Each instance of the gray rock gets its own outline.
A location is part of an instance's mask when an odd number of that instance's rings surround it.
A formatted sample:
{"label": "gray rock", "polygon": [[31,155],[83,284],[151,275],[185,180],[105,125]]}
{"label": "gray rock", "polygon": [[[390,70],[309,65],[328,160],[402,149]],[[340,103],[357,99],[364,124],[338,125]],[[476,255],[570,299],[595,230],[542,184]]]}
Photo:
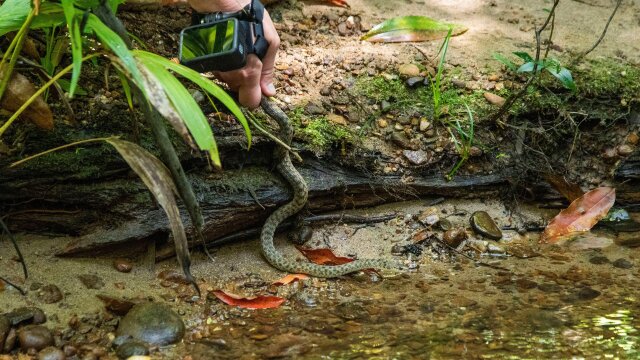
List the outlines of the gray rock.
{"label": "gray rock", "polygon": [[120,323],[116,333],[117,336],[129,336],[136,340],[139,340],[154,345],[166,345],[175,343],[181,340],[185,332],[185,326],[179,315],[166,305],[158,303],[151,302],[135,305],[123,319]]}
{"label": "gray rock", "polygon": [[421,165],[426,163],[429,159],[428,153],[426,151],[420,150],[415,151],[411,150],[404,150],[403,153],[404,157],[412,164],[417,165]]}
{"label": "gray rock", "polygon": [[398,131],[394,131],[391,136],[391,139],[393,143],[400,147],[404,149],[412,149],[415,147],[414,146],[404,132]]}
{"label": "gray rock", "polygon": [[494,221],[488,213],[484,211],[477,211],[472,214],[470,220],[471,226],[475,232],[488,238],[495,240],[500,240],[502,237],[502,232],[497,226]]}
{"label": "gray rock", "polygon": [[415,77],[411,77],[406,80],[406,85],[412,88],[417,87],[418,87],[421,85],[423,85],[424,79],[424,77],[416,76]]}
{"label": "gray rock", "polygon": [[149,350],[146,344],[139,341],[131,340],[125,342],[117,348],[116,353],[119,359],[128,359],[129,357],[137,355],[142,356],[149,354]]}
{"label": "gray rock", "polygon": [[54,339],[52,334],[49,329],[43,326],[39,325],[28,325],[18,330],[18,338],[20,346],[23,351],[27,351],[29,349],[33,349],[40,350],[45,348],[54,344]]}
{"label": "gray rock", "polygon": [[605,264],[610,262],[608,258],[606,256],[598,255],[599,256],[594,256],[589,259],[589,261],[591,264],[602,265],[600,264]]}
{"label": "gray rock", "polygon": [[12,326],[20,324],[20,323],[29,321],[33,324],[41,324],[46,322],[46,316],[42,310],[38,308],[34,307],[21,307],[10,312],[4,315],[10,320]]}
{"label": "gray rock", "polygon": [[629,269],[633,267],[633,264],[629,261],[628,260],[623,258],[618,258],[620,259],[615,260],[612,264],[614,267],[624,269]]}
{"label": "gray rock", "polygon": [[66,358],[65,353],[61,350],[55,347],[51,346],[50,346],[41,350],[38,354],[38,360],[65,360]]}
{"label": "gray rock", "polygon": [[309,102],[305,108],[305,112],[309,115],[322,115],[326,114],[326,111],[322,106]]}

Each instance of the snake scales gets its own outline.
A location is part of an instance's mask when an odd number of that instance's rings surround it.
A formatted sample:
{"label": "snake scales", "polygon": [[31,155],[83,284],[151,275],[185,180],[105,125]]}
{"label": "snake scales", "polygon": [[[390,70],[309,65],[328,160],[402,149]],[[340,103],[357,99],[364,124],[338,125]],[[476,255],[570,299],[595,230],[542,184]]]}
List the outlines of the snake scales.
{"label": "snake scales", "polygon": [[[295,214],[305,206],[308,196],[308,186],[303,178],[292,164],[288,150],[278,145],[273,154],[277,162],[277,168],[280,173],[291,186],[294,192],[293,199],[288,203],[280,207],[268,217],[262,229],[260,238],[263,255],[271,265],[283,271],[308,274],[317,277],[330,278],[369,268],[401,268],[400,262],[379,259],[363,259],[336,266],[326,266],[309,263],[300,263],[293,260],[284,258],[276,249],[273,242],[275,230],[279,224],[287,218]],[[293,136],[293,127],[287,116],[280,108],[265,97],[262,97],[261,106],[266,113],[279,124],[281,140],[286,144],[290,144]]]}

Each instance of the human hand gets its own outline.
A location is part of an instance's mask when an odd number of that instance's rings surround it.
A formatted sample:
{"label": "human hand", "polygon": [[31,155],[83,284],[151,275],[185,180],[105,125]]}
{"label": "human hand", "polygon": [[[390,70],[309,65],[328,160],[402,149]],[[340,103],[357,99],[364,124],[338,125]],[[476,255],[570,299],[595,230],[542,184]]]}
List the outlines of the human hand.
{"label": "human hand", "polygon": [[[271,18],[266,9],[264,13],[263,26],[264,36],[269,45],[268,49],[262,61],[254,54],[247,55],[247,63],[243,68],[226,72],[219,72],[215,73],[218,78],[227,83],[231,90],[239,92],[239,103],[249,108],[255,108],[259,106],[262,95],[269,96],[275,95],[276,91],[273,83],[275,58],[280,45],[280,39]],[[189,3],[194,10],[209,13],[219,11],[232,12],[239,11],[251,1],[249,0],[220,0],[216,1],[204,0],[189,0]]]}

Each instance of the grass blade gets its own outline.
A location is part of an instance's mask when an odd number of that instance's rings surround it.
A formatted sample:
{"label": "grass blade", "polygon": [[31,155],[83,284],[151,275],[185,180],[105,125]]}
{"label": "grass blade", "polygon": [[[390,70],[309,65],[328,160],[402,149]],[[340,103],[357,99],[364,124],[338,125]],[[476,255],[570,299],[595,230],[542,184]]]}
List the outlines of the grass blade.
{"label": "grass blade", "polygon": [[422,16],[402,16],[387,20],[375,26],[367,33],[361,37],[361,40],[367,40],[373,42],[390,42],[423,41],[445,38],[451,29],[451,36],[461,35],[469,29],[460,25],[444,23],[434,19]]}
{"label": "grass blade", "polygon": [[71,41],[73,68],[69,91],[69,97],[73,97],[78,83],[82,64],[82,39],[79,24],[76,20],[76,11],[73,0],[62,0],[62,5]]}

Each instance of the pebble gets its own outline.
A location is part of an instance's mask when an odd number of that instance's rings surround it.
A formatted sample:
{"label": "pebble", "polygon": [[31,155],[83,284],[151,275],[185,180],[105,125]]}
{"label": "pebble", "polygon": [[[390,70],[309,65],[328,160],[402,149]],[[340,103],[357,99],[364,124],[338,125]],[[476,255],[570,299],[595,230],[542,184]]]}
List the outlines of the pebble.
{"label": "pebble", "polygon": [[166,305],[160,303],[151,302],[135,305],[121,321],[116,332],[116,336],[129,336],[135,339],[154,345],[166,345],[175,343],[181,340],[185,332],[185,326],[179,315]]}
{"label": "pebble", "polygon": [[404,150],[403,153],[404,156],[411,164],[416,165],[421,165],[426,163],[429,159],[428,153],[426,151],[420,150]]}
{"label": "pebble", "polygon": [[633,153],[634,150],[632,146],[625,144],[621,145],[620,145],[616,148],[618,155],[623,156],[627,156]]}
{"label": "pebble", "polygon": [[463,89],[466,88],[466,84],[465,81],[458,79],[452,79],[451,81],[452,83],[455,87]]}
{"label": "pebble", "polygon": [[29,321],[33,324],[41,324],[46,322],[46,316],[42,310],[38,308],[34,307],[22,307],[12,311],[9,313],[5,314],[10,321],[13,326],[17,325],[20,323]]}
{"label": "pebble", "polygon": [[99,289],[103,288],[105,284],[104,282],[99,276],[91,274],[84,274],[77,276],[87,289]]}
{"label": "pebble", "polygon": [[417,220],[421,223],[426,226],[431,226],[439,222],[440,220],[438,212],[438,209],[435,207],[429,207],[423,211],[419,214]]}
{"label": "pebble", "polygon": [[431,127],[431,123],[425,118],[421,118],[419,124],[419,130],[422,132],[426,131]]}
{"label": "pebble", "polygon": [[391,141],[398,146],[404,149],[412,149],[415,147],[414,146],[404,132],[400,131],[394,131],[391,137]]}
{"label": "pebble", "polygon": [[26,351],[29,349],[33,349],[40,350],[45,348],[54,344],[53,336],[48,328],[40,325],[28,325],[18,330],[18,339],[22,350]]}
{"label": "pebble", "polygon": [[328,119],[331,123],[345,126],[349,124],[348,123],[345,117],[341,115],[331,113],[327,115],[327,121]]}
{"label": "pebble", "polygon": [[484,211],[477,211],[472,214],[470,220],[471,226],[475,232],[484,236],[490,239],[496,240],[500,240],[503,236],[501,230],[497,226],[494,221],[488,213]]}
{"label": "pebble", "polygon": [[321,106],[312,102],[309,102],[305,108],[305,112],[309,115],[322,115],[326,113],[325,109]]}
{"label": "pebble", "polygon": [[118,271],[124,273],[129,273],[133,268],[133,263],[130,261],[126,259],[115,259],[113,263],[114,268]]}
{"label": "pebble", "polygon": [[463,241],[467,239],[468,236],[466,232],[463,228],[455,228],[446,231],[443,235],[443,241],[450,246],[455,248],[459,246]]}
{"label": "pebble", "polygon": [[149,350],[146,344],[142,342],[133,340],[129,340],[120,345],[116,350],[116,354],[119,359],[128,359],[133,356],[140,356],[149,355]]}
{"label": "pebble", "polygon": [[377,120],[377,124],[379,128],[386,128],[388,125],[388,121],[386,119],[380,118]]}
{"label": "pebble", "polygon": [[398,73],[403,76],[408,78],[415,77],[419,76],[420,72],[420,70],[417,65],[413,64],[403,64],[398,67]]}
{"label": "pebble", "polygon": [[637,133],[633,132],[627,136],[627,142],[632,145],[636,145],[639,143],[640,139],[640,138]]}
{"label": "pebble", "polygon": [[597,255],[599,256],[594,256],[589,259],[589,263],[597,265],[606,264],[610,262],[608,258],[605,256]]}
{"label": "pebble", "polygon": [[55,347],[51,346],[50,346],[41,350],[38,354],[38,360],[65,360],[66,358],[65,353],[61,350]]}
{"label": "pebble", "polygon": [[489,92],[485,92],[483,95],[488,102],[493,105],[500,106],[504,105],[504,104],[506,100],[502,97],[498,95]]}
{"label": "pebble", "polygon": [[620,259],[615,260],[612,264],[614,267],[624,269],[629,269],[633,267],[633,264],[629,261],[623,258],[618,258]]}
{"label": "pebble", "polygon": [[59,288],[56,285],[50,284],[42,287],[38,292],[38,296],[41,301],[47,304],[56,303],[63,299],[63,295]]}
{"label": "pebble", "polygon": [[416,76],[415,76],[408,78],[405,83],[407,84],[406,85],[412,88],[417,87],[423,84],[424,80],[424,77]]}

